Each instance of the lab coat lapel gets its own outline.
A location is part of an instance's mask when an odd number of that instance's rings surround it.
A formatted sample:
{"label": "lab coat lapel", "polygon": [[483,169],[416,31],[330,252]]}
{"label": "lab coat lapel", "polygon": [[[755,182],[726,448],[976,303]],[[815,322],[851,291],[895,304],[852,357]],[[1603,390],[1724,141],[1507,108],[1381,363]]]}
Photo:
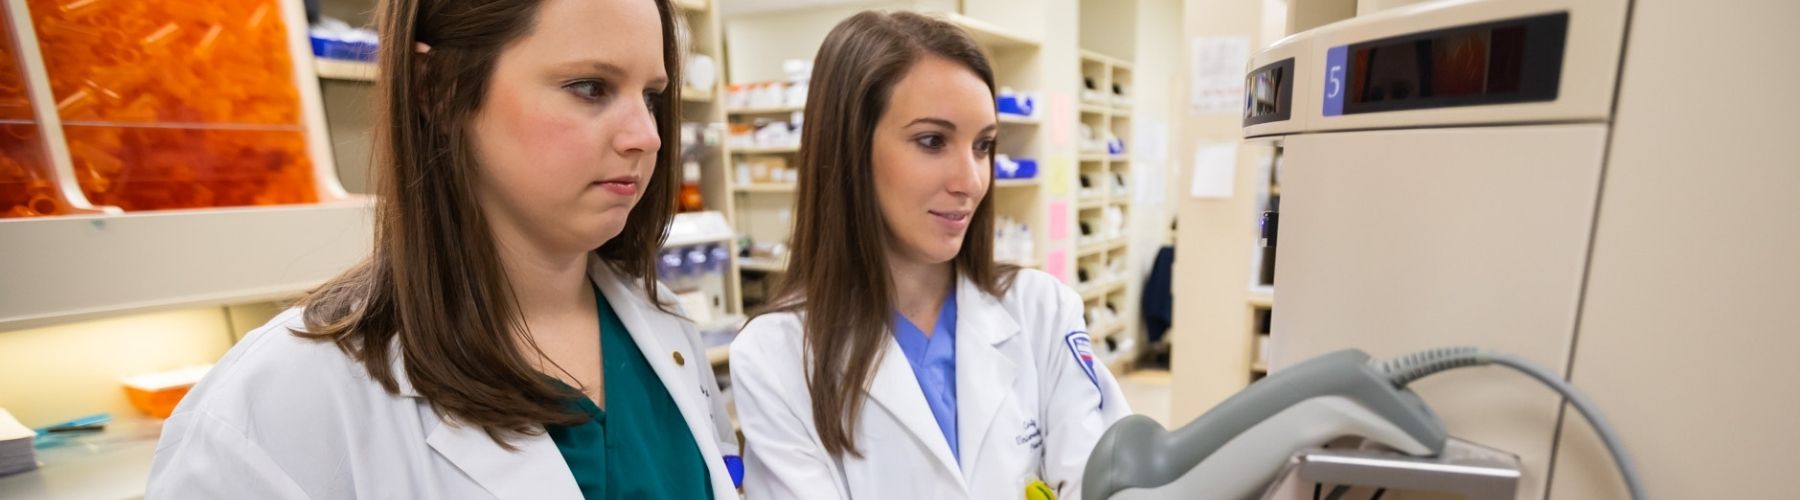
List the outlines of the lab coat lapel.
{"label": "lab coat lapel", "polygon": [[962,464],[969,468],[980,459],[984,444],[996,426],[994,420],[1007,400],[1013,395],[1012,387],[1017,375],[1017,368],[1013,360],[1000,351],[998,346],[1019,333],[1019,326],[995,298],[959,274],[957,294],[956,351],[957,416]]}
{"label": "lab coat lapel", "polygon": [[[427,444],[483,488],[499,499],[581,499],[579,488],[555,444],[546,434],[511,436],[509,442],[518,449],[509,451],[501,447],[480,427],[463,425],[441,417],[437,426],[426,438]],[[398,338],[389,345],[390,361],[397,384],[397,394],[409,398],[423,398],[414,388],[404,368]]]}
{"label": "lab coat lapel", "polygon": [[[704,384],[683,375],[687,363],[707,363],[705,352],[695,352],[686,340],[681,322],[686,320],[657,310],[641,293],[641,283],[636,280],[627,280],[596,258],[591,261],[590,274],[673,400],[679,408],[708,468],[714,491],[736,491],[727,476],[717,472],[724,464],[709,406],[700,392]],[[684,360],[683,366],[677,366],[674,360],[677,355]]]}
{"label": "lab coat lapel", "polygon": [[508,451],[496,444],[482,428],[474,426],[459,425],[445,419],[426,437],[429,446],[497,498],[526,500],[547,499],[580,499],[582,495],[558,448],[546,433],[511,436],[509,443],[518,448],[514,451]]}
{"label": "lab coat lapel", "polygon": [[[889,332],[874,378],[868,390],[869,396],[895,417],[912,437],[922,443],[965,491],[967,486],[956,460],[924,397],[923,392],[898,343]],[[872,443],[864,440],[858,443],[864,453],[882,453],[882,450],[871,450],[866,448]]]}

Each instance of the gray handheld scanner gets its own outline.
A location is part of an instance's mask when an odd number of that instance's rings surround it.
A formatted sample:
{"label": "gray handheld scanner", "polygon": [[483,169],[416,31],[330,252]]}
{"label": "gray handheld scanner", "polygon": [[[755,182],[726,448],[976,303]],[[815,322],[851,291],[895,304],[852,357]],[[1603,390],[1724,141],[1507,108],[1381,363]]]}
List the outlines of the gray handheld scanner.
{"label": "gray handheld scanner", "polygon": [[1368,354],[1352,349],[1327,354],[1276,373],[1248,387],[1172,433],[1148,417],[1134,415],[1117,422],[1101,437],[1084,469],[1082,499],[1107,499],[1124,492],[1130,498],[1250,498],[1266,487],[1294,452],[1347,436],[1358,436],[1415,456],[1434,456],[1442,452],[1448,435],[1442,423],[1415,393],[1396,386],[1392,379],[1371,364]]}

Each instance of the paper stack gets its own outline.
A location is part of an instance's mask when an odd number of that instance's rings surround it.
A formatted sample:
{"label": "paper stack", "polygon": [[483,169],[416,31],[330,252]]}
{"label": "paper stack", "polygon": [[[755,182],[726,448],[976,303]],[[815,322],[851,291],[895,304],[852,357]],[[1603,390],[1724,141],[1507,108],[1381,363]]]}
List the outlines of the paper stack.
{"label": "paper stack", "polygon": [[32,470],[38,468],[33,447],[35,432],[23,425],[4,409],[0,407],[0,477]]}

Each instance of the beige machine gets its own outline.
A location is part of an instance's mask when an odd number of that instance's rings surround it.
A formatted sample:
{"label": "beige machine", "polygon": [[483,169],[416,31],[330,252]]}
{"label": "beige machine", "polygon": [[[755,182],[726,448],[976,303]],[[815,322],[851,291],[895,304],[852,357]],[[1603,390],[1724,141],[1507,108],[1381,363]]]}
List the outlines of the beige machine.
{"label": "beige machine", "polygon": [[[1800,218],[1800,129],[1794,30],[1770,19],[1800,19],[1795,3],[1595,0],[1474,0],[1411,3],[1334,22],[1287,37],[1251,58],[1244,132],[1248,144],[1276,157],[1281,186],[1271,359],[1274,371],[1337,349],[1358,348],[1380,357],[1446,345],[1474,345],[1515,354],[1560,370],[1607,411],[1638,460],[1650,494],[1658,499],[1792,497],[1784,480],[1800,467],[1793,450],[1800,449],[1800,392],[1791,388],[1800,370]],[[1525,467],[1518,498],[1625,498],[1609,457],[1557,395],[1531,381],[1497,369],[1443,375],[1414,386],[1457,436],[1518,454]]]}

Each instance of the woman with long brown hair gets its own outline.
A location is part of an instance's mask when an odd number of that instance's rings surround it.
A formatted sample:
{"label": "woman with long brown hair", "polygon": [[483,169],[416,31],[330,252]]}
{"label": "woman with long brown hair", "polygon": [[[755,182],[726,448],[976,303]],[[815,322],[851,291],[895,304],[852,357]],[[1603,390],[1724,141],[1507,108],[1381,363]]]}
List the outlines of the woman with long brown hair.
{"label": "woman with long brown hair", "polygon": [[997,132],[992,70],[971,37],[947,23],[916,14],[864,12],[840,23],[827,37],[814,62],[799,161],[800,176],[789,273],[769,312],[752,319],[731,347],[733,387],[747,446],[745,491],[748,498],[967,499],[1018,498],[1029,489],[1048,490],[1066,498],[1077,497],[1087,456],[1108,424],[1128,411],[1104,365],[1093,362],[1078,295],[1046,273],[996,264],[992,257],[992,155]]}
{"label": "woman with long brown hair", "polygon": [[674,141],[679,121],[680,58],[672,8],[667,0],[383,0],[377,16],[382,37],[377,93],[375,244],[371,256],[243,339],[183,401],[165,427],[148,488],[152,498],[697,498],[735,496],[729,464],[737,446],[695,327],[673,310],[672,295],[655,284],[655,258],[674,212],[679,179]]}

